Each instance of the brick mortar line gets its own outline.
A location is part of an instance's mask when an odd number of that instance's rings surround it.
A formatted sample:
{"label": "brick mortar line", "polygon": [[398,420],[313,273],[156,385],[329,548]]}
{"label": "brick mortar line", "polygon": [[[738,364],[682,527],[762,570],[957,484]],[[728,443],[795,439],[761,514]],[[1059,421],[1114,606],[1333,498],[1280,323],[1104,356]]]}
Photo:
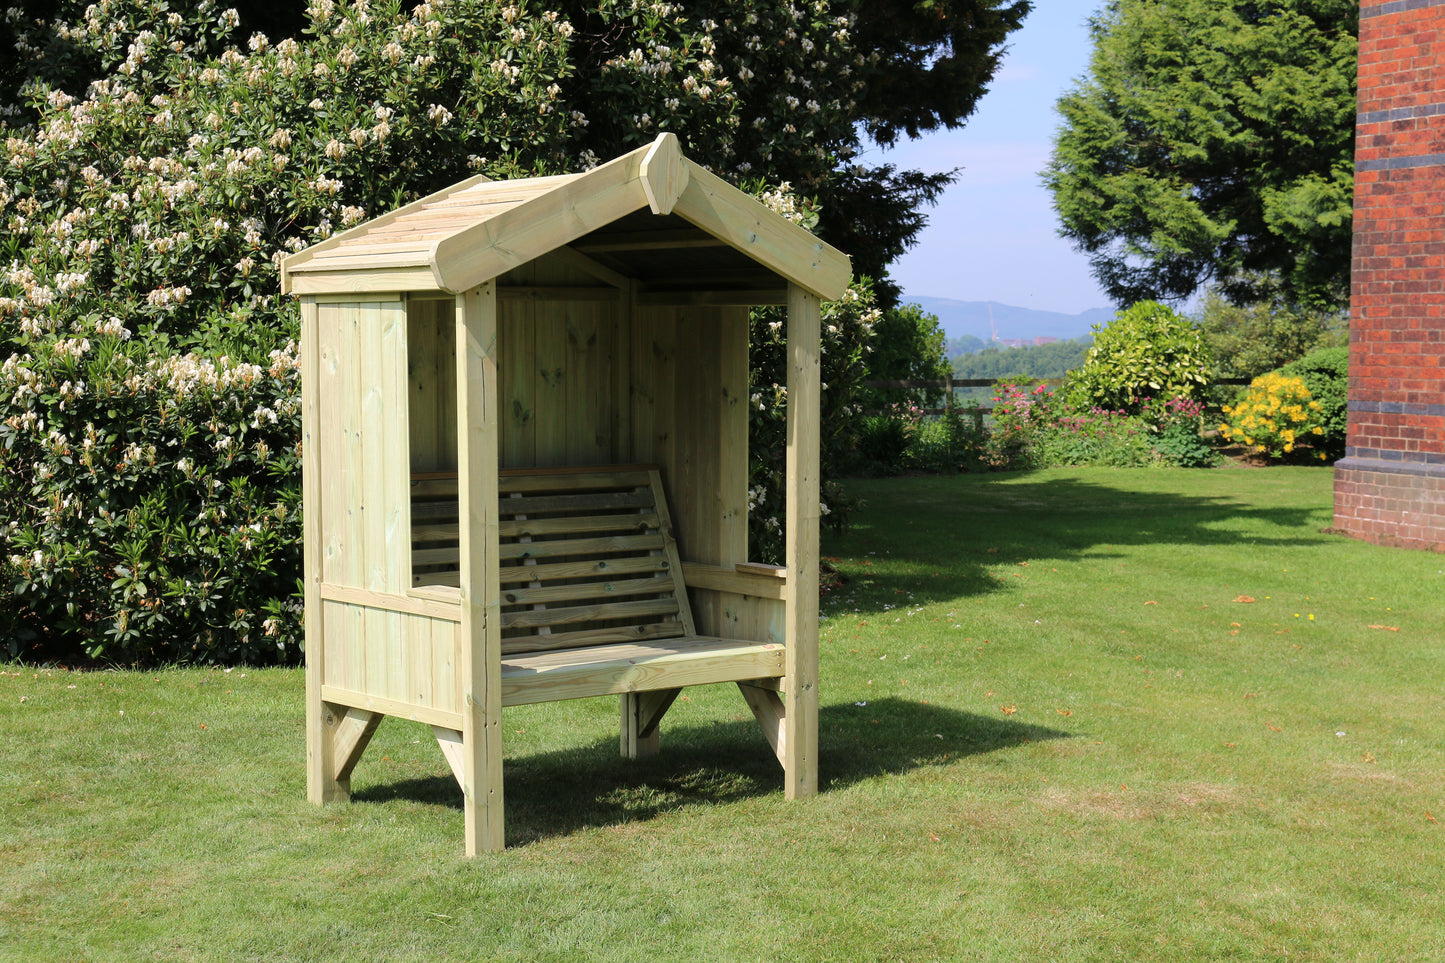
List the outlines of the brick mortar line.
{"label": "brick mortar line", "polygon": [[1349,400],[1347,404],[1347,411],[1382,414],[1399,414],[1430,417],[1445,417],[1445,404],[1428,404],[1397,402],[1380,402],[1360,400]]}
{"label": "brick mortar line", "polygon": [[1445,6],[1445,0],[1388,0],[1386,2],[1371,6],[1362,1],[1359,15],[1361,19],[1401,12],[1410,11],[1438,6]]}
{"label": "brick mortar line", "polygon": [[[1414,169],[1430,167],[1445,167],[1445,153],[1386,157],[1356,162],[1355,169],[1357,173],[1372,171]],[[1440,1],[1445,5],[1445,0]]]}
{"label": "brick mortar line", "polygon": [[[1336,462],[1335,468],[1377,472],[1391,474],[1408,474],[1438,477],[1445,481],[1445,456],[1420,452],[1411,453],[1401,452],[1388,452],[1403,456],[1399,458],[1384,458],[1385,450],[1347,446],[1346,457]],[[1405,454],[1417,457],[1404,458]]]}
{"label": "brick mortar line", "polygon": [[1356,113],[1356,127],[1372,124],[1392,122],[1402,120],[1425,119],[1445,114],[1445,102],[1442,102]]}

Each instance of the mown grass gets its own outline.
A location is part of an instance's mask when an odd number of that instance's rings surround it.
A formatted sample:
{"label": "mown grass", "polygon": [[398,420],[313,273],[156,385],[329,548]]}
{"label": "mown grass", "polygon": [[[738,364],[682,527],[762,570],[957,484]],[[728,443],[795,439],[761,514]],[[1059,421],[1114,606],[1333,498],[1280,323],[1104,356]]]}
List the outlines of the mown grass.
{"label": "mown grass", "polygon": [[354,804],[316,809],[305,802],[300,671],[66,672],[9,665],[1,679],[0,960],[760,960],[1255,960],[1438,959],[1445,955],[1445,842],[1438,819],[1445,819],[1445,557],[1385,549],[1330,535],[1329,470],[1111,471],[1098,469],[856,482],[869,505],[847,536],[828,538],[823,549],[850,581],[824,600],[821,796],[792,804],[740,697],[722,687],[693,691],[669,714],[661,758],[638,764],[617,759],[614,703],[604,700],[516,710],[506,715],[508,852],[462,860],[460,797],[426,728],[389,720],[354,776]]}

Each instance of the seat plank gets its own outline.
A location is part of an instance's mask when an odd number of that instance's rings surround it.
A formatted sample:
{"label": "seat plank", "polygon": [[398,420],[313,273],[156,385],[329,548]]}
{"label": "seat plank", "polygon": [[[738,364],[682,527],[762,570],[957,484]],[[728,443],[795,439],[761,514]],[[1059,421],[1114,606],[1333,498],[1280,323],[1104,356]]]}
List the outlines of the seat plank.
{"label": "seat plank", "polygon": [[594,646],[504,657],[500,671],[504,705],[518,705],[723,682],[783,676],[784,647],[769,643],[752,643],[708,637],[692,637],[647,643]]}

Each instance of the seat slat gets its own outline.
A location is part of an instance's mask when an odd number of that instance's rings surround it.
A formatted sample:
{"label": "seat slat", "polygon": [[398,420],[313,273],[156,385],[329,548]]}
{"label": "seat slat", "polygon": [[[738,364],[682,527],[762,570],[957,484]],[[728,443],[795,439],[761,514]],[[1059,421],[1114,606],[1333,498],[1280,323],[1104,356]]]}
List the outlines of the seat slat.
{"label": "seat slat", "polygon": [[503,498],[499,503],[499,512],[502,518],[518,514],[536,515],[563,512],[574,512],[632,508],[652,508],[654,501],[651,492],[646,490],[634,491],[621,492],[596,492],[579,494],[537,495]]}
{"label": "seat slat", "polygon": [[559,625],[644,618],[661,615],[676,615],[679,610],[677,598],[669,596],[669,598],[586,605],[547,607],[502,613],[503,628],[532,627],[548,627]]}
{"label": "seat slat", "polygon": [[591,534],[603,532],[647,532],[656,531],[660,524],[655,513],[628,512],[623,514],[592,516],[573,516],[546,518],[532,518],[503,520],[499,522],[499,535],[503,538],[522,538],[562,534],[571,535]]}
{"label": "seat slat", "polygon": [[516,565],[504,566],[500,571],[500,580],[503,585],[534,581],[545,582],[560,579],[585,578],[664,571],[669,571],[670,564],[664,556],[645,555],[632,557],[557,562],[532,565]]}
{"label": "seat slat", "polygon": [[588,583],[575,583],[546,587],[510,588],[502,590],[501,599],[503,605],[545,604],[550,602],[669,593],[674,590],[674,580],[669,576],[647,578],[610,578]]}
{"label": "seat slat", "polygon": [[508,543],[500,546],[500,558],[504,560],[612,553],[624,554],[660,550],[664,547],[664,538],[659,532],[639,535]]}
{"label": "seat slat", "polygon": [[694,637],[657,642],[591,646],[504,657],[500,671],[503,705],[517,705],[709,683],[780,677],[784,674],[784,649],[781,645],[702,637]]}
{"label": "seat slat", "polygon": [[558,469],[550,470],[541,469],[528,474],[513,474],[503,471],[499,483],[499,491],[504,498],[514,492],[528,493],[542,491],[561,492],[591,488],[642,488],[650,485],[650,473],[644,469],[621,468],[602,470],[591,469],[581,470]]}
{"label": "seat slat", "polygon": [[556,632],[544,635],[528,635],[502,638],[501,646],[503,655],[547,651],[593,645],[667,639],[684,635],[682,625],[677,619],[659,622],[591,629],[569,632]]}

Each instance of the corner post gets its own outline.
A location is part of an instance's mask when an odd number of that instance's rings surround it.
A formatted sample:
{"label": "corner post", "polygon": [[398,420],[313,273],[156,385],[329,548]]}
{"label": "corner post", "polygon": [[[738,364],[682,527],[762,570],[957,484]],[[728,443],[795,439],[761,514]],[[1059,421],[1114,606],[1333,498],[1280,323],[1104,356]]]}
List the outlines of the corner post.
{"label": "corner post", "polygon": [[816,794],[818,761],[818,539],[819,535],[821,311],[819,298],[794,284],[788,285],[787,340],[786,514],[785,553],[789,588],[785,605],[785,675],[783,683],[783,758],[786,798],[794,799]]}
{"label": "corner post", "polygon": [[336,780],[337,767],[334,750],[333,727],[328,725],[328,716],[335,715],[321,699],[324,679],[324,632],[320,589],[322,536],[320,414],[319,390],[321,363],[318,307],[315,296],[301,298],[302,477],[303,491],[303,570],[307,796],[311,803],[345,802],[349,797],[349,780]]}
{"label": "corner post", "polygon": [[490,281],[457,296],[456,331],[460,585],[462,595],[459,668],[463,689],[463,779],[466,855],[504,849],[500,667],[500,600],[498,588],[498,533],[497,316],[495,283]]}

